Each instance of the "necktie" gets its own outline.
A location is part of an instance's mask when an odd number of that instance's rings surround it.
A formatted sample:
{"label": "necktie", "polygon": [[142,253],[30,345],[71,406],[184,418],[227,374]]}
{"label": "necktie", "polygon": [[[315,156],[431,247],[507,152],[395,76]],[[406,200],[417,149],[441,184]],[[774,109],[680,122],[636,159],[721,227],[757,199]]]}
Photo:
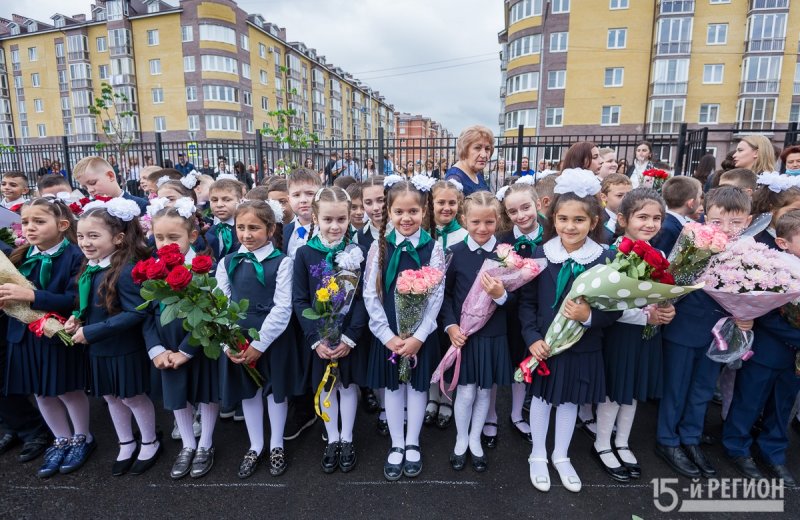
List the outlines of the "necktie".
{"label": "necktie", "polygon": [[556,297],[552,308],[554,308],[558,305],[561,298],[571,277],[577,276],[586,270],[585,266],[577,263],[572,258],[568,258],[562,265],[557,278]]}
{"label": "necktie", "polygon": [[92,281],[94,274],[108,268],[108,266],[92,265],[88,265],[80,276],[78,281],[79,299],[79,310],[73,312],[73,316],[82,321],[85,317],[85,314],[88,309],[90,302]]}
{"label": "necktie", "polygon": [[526,246],[533,250],[536,246],[540,245],[542,241],[543,231],[541,224],[538,228],[538,232],[536,238],[530,239],[527,235],[523,235],[518,238],[515,242],[514,246],[514,250],[518,252]]}
{"label": "necktie", "polygon": [[32,254],[33,248],[29,249],[25,260],[19,268],[20,273],[27,277],[38,263],[41,263],[39,275],[39,283],[40,289],[46,289],[51,278],[52,268],[52,259],[61,255],[70,244],[65,238],[62,242],[58,250],[51,255],[41,253]]}
{"label": "necktie", "polygon": [[313,249],[326,254],[325,260],[329,268],[333,269],[335,260],[335,255],[339,252],[344,250],[346,245],[343,239],[337,245],[331,248],[324,245],[321,240],[319,234],[309,240],[306,245]]}
{"label": "necktie", "polygon": [[461,227],[455,218],[445,226],[438,230],[442,237],[442,246],[445,251],[447,248],[447,240],[449,234],[458,230],[462,228]]}
{"label": "necktie", "polygon": [[[239,252],[234,255],[227,267],[227,273],[231,279],[237,267],[245,260],[250,260],[256,273],[257,278],[262,285],[266,287],[263,263],[259,262],[253,252],[247,251],[249,252]],[[275,258],[281,254],[280,250],[274,249],[265,260],[267,260]]]}
{"label": "necktie", "polygon": [[297,229],[297,234],[300,239],[305,239],[307,232],[306,228],[302,226],[299,226]]}
{"label": "necktie", "polygon": [[385,284],[385,289],[388,291],[397,276],[401,254],[407,251],[418,267],[421,267],[421,261],[417,250],[424,246],[432,240],[429,234],[423,230],[420,231],[420,239],[418,244],[415,249],[410,240],[403,240],[402,244],[397,245],[396,240],[396,231],[393,229],[387,237],[387,241],[396,247],[388,263]]}
{"label": "necktie", "polygon": [[228,254],[232,247],[233,243],[232,226],[226,223],[220,222],[216,228],[216,232],[218,237],[220,241],[220,256],[224,256]]}

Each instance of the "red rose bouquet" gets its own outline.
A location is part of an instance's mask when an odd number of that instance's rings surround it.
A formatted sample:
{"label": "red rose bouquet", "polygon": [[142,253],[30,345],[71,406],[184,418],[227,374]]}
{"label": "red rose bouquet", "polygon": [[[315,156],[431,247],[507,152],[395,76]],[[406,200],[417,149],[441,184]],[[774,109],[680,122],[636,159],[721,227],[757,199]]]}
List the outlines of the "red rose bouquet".
{"label": "red rose bouquet", "polygon": [[[185,258],[177,244],[168,244],[157,251],[157,257],[137,262],[132,272],[134,282],[141,285],[140,293],[145,302],[138,309],[143,309],[156,300],[162,307],[160,321],[163,326],[177,319],[183,319],[183,329],[190,333],[189,344],[193,346],[201,346],[205,355],[212,359],[218,359],[225,345],[236,353],[249,349],[250,341],[236,324],[244,318],[249,304],[247,300],[234,301],[229,299],[217,288],[216,279],[209,274],[213,264],[211,257],[203,255],[195,256],[190,265],[185,265]],[[263,383],[263,378],[253,365],[243,367],[260,388]],[[258,330],[252,328],[246,333],[252,339],[258,339]]]}
{"label": "red rose bouquet", "polygon": [[663,185],[670,176],[669,173],[664,170],[652,168],[642,172],[643,179],[642,182],[643,186],[650,187],[661,193],[661,189]]}

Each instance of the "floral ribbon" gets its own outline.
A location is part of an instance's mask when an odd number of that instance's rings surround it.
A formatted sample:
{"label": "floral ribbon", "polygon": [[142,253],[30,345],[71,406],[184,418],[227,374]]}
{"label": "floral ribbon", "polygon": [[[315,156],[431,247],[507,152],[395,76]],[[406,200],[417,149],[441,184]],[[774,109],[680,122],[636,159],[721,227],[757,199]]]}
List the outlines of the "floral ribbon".
{"label": "floral ribbon", "polygon": [[[529,364],[533,356],[529,356],[519,364],[519,368],[522,372],[523,376],[523,381],[528,384],[532,383],[533,374]],[[542,360],[537,363],[536,370],[537,375],[544,377],[549,376],[550,372],[549,368],[544,360]]]}
{"label": "floral ribbon", "polygon": [[45,331],[45,327],[47,320],[51,318],[56,320],[63,325],[66,321],[65,318],[53,312],[49,312],[40,318],[28,324],[28,328],[35,336],[40,338],[44,335]]}
{"label": "floral ribbon", "polygon": [[385,286],[386,292],[390,290],[391,285],[397,277],[401,254],[405,251],[410,255],[418,267],[421,267],[421,261],[417,251],[426,245],[432,240],[430,236],[426,231],[421,229],[418,245],[415,248],[408,239],[404,239],[399,245],[396,242],[396,231],[392,230],[386,238],[389,243],[395,246],[394,251],[388,263],[385,282]]}
{"label": "floral ribbon", "polygon": [[19,268],[21,274],[27,277],[33,270],[37,263],[41,263],[39,275],[39,284],[41,289],[45,289],[49,283],[51,278],[53,259],[62,255],[62,254],[70,244],[68,240],[64,239],[60,245],[58,250],[51,255],[40,252],[33,255],[33,248],[29,249],[24,262]]}
{"label": "floral ribbon", "polygon": [[585,266],[576,262],[573,258],[568,258],[561,266],[557,279],[557,284],[555,300],[552,306],[553,309],[558,305],[569,281],[572,276],[578,276],[586,270]]}
{"label": "floral ribbon", "polygon": [[[447,392],[453,392],[458,384],[460,372],[461,356],[461,349],[451,346],[448,350],[433,374],[431,383],[438,383],[441,391],[452,403],[452,397]],[[454,368],[454,372],[452,380],[448,385],[445,381],[445,373],[452,365]]]}
{"label": "floral ribbon", "polygon": [[326,409],[331,407],[330,395],[335,391],[336,382],[338,371],[338,361],[332,359],[327,365],[320,383],[315,394],[314,404],[316,414],[325,422],[330,422],[330,417],[327,413],[322,411],[320,405],[320,398],[326,387],[329,381],[331,384],[330,389],[327,393],[322,404]]}

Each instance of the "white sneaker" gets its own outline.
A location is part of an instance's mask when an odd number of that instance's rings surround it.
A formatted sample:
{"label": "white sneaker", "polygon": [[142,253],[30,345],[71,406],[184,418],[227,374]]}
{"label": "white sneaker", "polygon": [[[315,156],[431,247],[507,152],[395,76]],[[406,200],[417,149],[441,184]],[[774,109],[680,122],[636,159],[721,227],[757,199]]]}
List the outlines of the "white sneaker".
{"label": "white sneaker", "polygon": [[[563,458],[565,459],[553,460],[552,463],[558,472],[564,487],[568,490],[575,493],[579,492],[582,487],[581,481],[570,462],[570,458]],[[563,466],[563,473],[561,466]]]}
{"label": "white sneaker", "polygon": [[[529,457],[528,460],[530,467],[530,480],[534,487],[540,491],[544,492],[548,492],[551,486],[551,482],[547,466],[547,458],[539,458]],[[544,469],[544,473],[540,473],[536,466],[540,465],[534,463],[544,463],[541,465]]]}

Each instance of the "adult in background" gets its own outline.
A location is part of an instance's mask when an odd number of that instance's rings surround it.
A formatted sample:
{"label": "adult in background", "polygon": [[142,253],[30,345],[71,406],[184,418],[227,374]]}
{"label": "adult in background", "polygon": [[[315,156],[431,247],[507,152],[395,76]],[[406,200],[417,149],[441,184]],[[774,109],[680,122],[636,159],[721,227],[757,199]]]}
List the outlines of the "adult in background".
{"label": "adult in background", "polygon": [[334,151],[330,152],[330,157],[324,169],[324,176],[326,180],[326,184],[332,185],[336,177],[334,174],[334,169],[338,162],[338,152]]}
{"label": "adult in background", "polygon": [[410,160],[406,162],[406,166],[404,172],[404,176],[408,179],[410,179],[414,174],[414,161]]}
{"label": "adult in background", "polygon": [[616,150],[609,147],[599,148],[599,152],[602,163],[599,171],[597,175],[601,181],[611,174],[618,172],[618,166]]}
{"label": "adult in background", "polygon": [[489,183],[491,191],[496,192],[500,187],[504,186],[508,174],[506,164],[506,159],[501,157],[497,159],[496,166],[496,170],[490,173],[490,178]]}
{"label": "adult in background", "polygon": [[[523,156],[522,158],[519,176],[534,175],[537,173],[530,168],[530,162],[528,156]],[[543,161],[539,161],[542,167],[543,168],[539,171],[543,171],[545,165]]]}
{"label": "adult in background", "polygon": [[217,167],[214,172],[214,178],[218,177],[222,173],[231,173],[228,166],[227,157],[220,155],[217,160]]}
{"label": "adult in background", "polygon": [[344,176],[348,176],[360,181],[361,179],[361,174],[359,166],[352,158],[350,150],[345,150],[343,159],[337,162],[333,169],[334,177]]}
{"label": "adult in background", "polygon": [[185,152],[178,152],[178,161],[174,168],[180,172],[184,177],[191,171],[196,169],[194,165],[189,161]]}
{"label": "adult in background", "polygon": [[53,160],[51,164],[50,171],[49,173],[62,175],[64,177],[68,176],[66,171],[62,166],[61,162],[57,160]]}
{"label": "adult in background", "polygon": [[434,161],[431,159],[426,159],[425,162],[425,166],[421,173],[429,177],[433,177],[434,165]]}
{"label": "adult in background", "polygon": [[693,174],[694,178],[701,182],[704,187],[704,191],[707,191],[705,187],[709,179],[716,169],[716,159],[713,154],[707,153],[699,159],[698,165]]}
{"label": "adult in background", "polygon": [[473,125],[463,130],[457,139],[456,150],[458,161],[446,173],[445,180],[455,180],[461,183],[463,187],[463,193],[465,197],[477,191],[490,190],[482,173],[494,150],[494,137],[492,132],[489,128],[482,125]]}
{"label": "adult in background", "polygon": [[635,151],[635,156],[630,176],[633,188],[639,187],[643,179],[643,172],[653,168],[652,155],[652,144],[647,141],[642,141],[637,144]]}
{"label": "adult in background", "polygon": [[433,177],[437,179],[444,179],[449,166],[449,161],[445,158],[439,160],[439,166],[434,172]]}
{"label": "adult in background", "polygon": [[800,145],[794,145],[786,148],[780,155],[781,162],[785,168],[785,174],[795,176],[800,175]]}
{"label": "adult in background", "polygon": [[617,173],[619,173],[627,176],[627,173],[629,168],[628,163],[626,159],[623,158],[618,160],[618,166]]}
{"label": "adult in background", "polygon": [[775,152],[771,141],[763,135],[749,135],[742,138],[739,142],[733,156],[736,168],[743,168],[751,170],[758,175],[765,172],[770,172],[775,170]]}
{"label": "adult in background", "polygon": [[248,172],[245,165],[242,161],[236,161],[234,164],[234,169],[233,173],[236,177],[238,181],[244,183],[248,190],[252,188],[254,183],[252,176]]}
{"label": "adult in background", "polygon": [[576,168],[590,170],[596,175],[598,174],[602,165],[602,161],[598,147],[592,142],[586,141],[582,141],[573,144],[566,152],[561,162],[561,170]]}
{"label": "adult in background", "polygon": [[393,154],[389,152],[384,152],[383,163],[383,175],[390,175],[394,173],[395,166],[393,160]]}
{"label": "adult in background", "polygon": [[126,174],[126,188],[129,193],[140,198],[143,195],[140,188],[140,166],[138,157],[133,156],[129,156],[128,161],[128,170]]}
{"label": "adult in background", "polygon": [[215,177],[214,169],[210,167],[210,163],[208,158],[204,157],[202,161],[202,165],[198,172],[202,174],[208,175],[212,177]]}
{"label": "adult in background", "polygon": [[372,157],[368,157],[365,162],[363,173],[363,181],[378,174],[375,163]]}
{"label": "adult in background", "polygon": [[37,172],[37,176],[41,177],[42,176],[50,174],[50,171],[51,163],[50,159],[46,157],[42,159],[42,167],[39,168]]}

